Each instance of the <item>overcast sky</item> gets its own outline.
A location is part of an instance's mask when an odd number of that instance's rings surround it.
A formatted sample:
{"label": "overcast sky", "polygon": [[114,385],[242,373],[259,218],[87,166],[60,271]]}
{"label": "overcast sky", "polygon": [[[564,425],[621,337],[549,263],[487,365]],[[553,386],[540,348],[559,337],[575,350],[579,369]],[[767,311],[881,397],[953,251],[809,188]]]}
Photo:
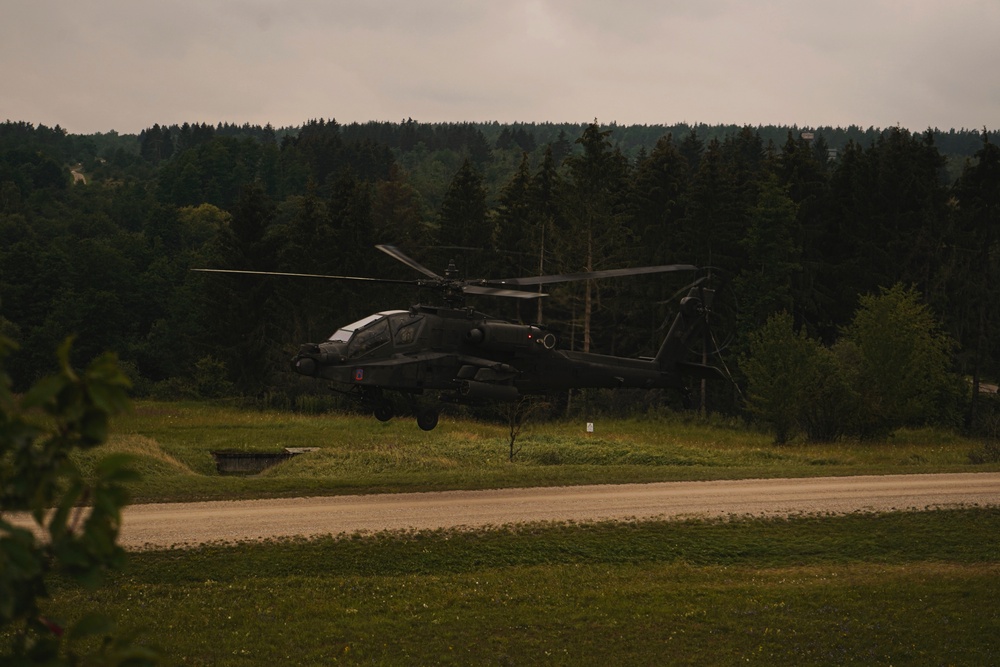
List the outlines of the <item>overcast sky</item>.
{"label": "overcast sky", "polygon": [[222,122],[297,126],[310,119],[416,121],[589,122],[632,124],[717,123],[814,126],[901,126],[912,130],[1000,128],[1000,0],[354,0],[4,0],[0,15],[0,119],[61,126],[74,133],[137,132],[155,123]]}

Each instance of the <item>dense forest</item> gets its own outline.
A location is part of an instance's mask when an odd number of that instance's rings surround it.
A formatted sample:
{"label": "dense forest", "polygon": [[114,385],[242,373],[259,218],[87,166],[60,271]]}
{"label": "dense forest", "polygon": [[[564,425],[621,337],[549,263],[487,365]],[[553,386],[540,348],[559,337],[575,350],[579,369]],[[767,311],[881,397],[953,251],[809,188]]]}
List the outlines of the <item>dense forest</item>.
{"label": "dense forest", "polygon": [[[1000,376],[1000,346],[995,338],[1000,207],[1000,149],[987,131],[682,125],[670,126],[382,122],[342,125],[332,120],[312,120],[295,129],[223,124],[153,125],[137,135],[72,135],[62,129],[8,121],[0,126],[0,333],[21,343],[7,369],[22,387],[51,367],[52,351],[67,334],[76,334],[75,353],[81,363],[108,349],[117,352],[140,395],[293,397],[322,387],[302,384],[289,372],[288,361],[300,343],[323,339],[338,326],[370,313],[435,297],[376,285],[194,273],[196,267],[410,278],[414,271],[373,250],[376,243],[395,244],[426,266],[442,273],[452,258],[466,275],[495,278],[671,263],[707,265],[726,275],[739,310],[723,361],[737,381],[756,332],[781,313],[798,334],[832,347],[851,328],[864,298],[898,286],[913,291],[951,341],[951,369],[974,387]],[[475,307],[499,316],[546,323],[561,333],[562,345],[627,356],[654,354],[682,280],[645,277],[558,286],[539,307],[481,300]],[[736,413],[742,399],[731,388],[716,387],[711,408]],[[967,397],[966,424],[974,418],[975,390]]]}

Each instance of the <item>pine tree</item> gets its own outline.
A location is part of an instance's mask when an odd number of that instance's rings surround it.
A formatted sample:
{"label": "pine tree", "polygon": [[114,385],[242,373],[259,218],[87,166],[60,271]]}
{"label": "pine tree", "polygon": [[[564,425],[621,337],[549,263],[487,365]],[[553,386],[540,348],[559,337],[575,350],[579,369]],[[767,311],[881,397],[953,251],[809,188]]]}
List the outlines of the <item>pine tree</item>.
{"label": "pine tree", "polygon": [[684,201],[689,179],[687,160],[683,157],[668,134],[658,140],[649,156],[639,161],[634,180],[634,231],[641,243],[642,263],[654,264],[668,259],[676,260],[675,236],[677,223],[684,217]]}
{"label": "pine tree", "polygon": [[[542,161],[530,184],[530,194],[534,223],[526,234],[530,238],[529,251],[532,258],[532,270],[528,272],[540,275],[553,272],[558,265],[555,249],[557,238],[561,237],[567,227],[562,207],[564,185],[559,173],[557,164],[551,146],[546,148]],[[536,303],[537,309],[535,320],[538,324],[544,322],[543,314],[546,300],[539,298]]]}
{"label": "pine tree", "polygon": [[747,263],[734,284],[740,307],[740,316],[746,328],[753,329],[762,325],[770,315],[782,311],[791,312],[794,305],[792,287],[795,278],[801,269],[801,248],[798,244],[797,207],[776,175],[771,175],[763,184],[755,207],[751,210],[749,226],[741,243],[746,251]]}
{"label": "pine tree", "polygon": [[508,269],[505,274],[513,275],[514,271],[521,272],[531,271],[532,236],[529,231],[536,223],[536,216],[532,198],[532,175],[530,170],[528,154],[524,153],[518,168],[511,179],[501,191],[496,210],[496,222],[494,240],[496,249],[502,256],[513,258],[506,265]]}
{"label": "pine tree", "polygon": [[376,243],[396,245],[406,250],[424,243],[428,236],[424,221],[423,203],[420,194],[408,181],[405,172],[399,165],[394,163],[390,168],[388,179],[376,181],[372,201],[372,219],[373,239]]}
{"label": "pine tree", "polygon": [[[232,380],[242,392],[256,394],[265,386],[268,375],[283,363],[277,342],[280,328],[274,309],[274,283],[271,277],[254,275],[206,274],[207,291],[211,306],[208,311],[207,329],[211,338],[206,345],[216,358],[223,360]],[[235,208],[229,226],[221,228],[213,244],[211,264],[213,268],[261,271],[274,271],[277,267],[277,244],[273,242],[269,234],[275,214],[275,206],[258,185],[246,188]]]}
{"label": "pine tree", "polygon": [[1000,274],[1000,234],[996,231],[1000,218],[1000,147],[990,142],[988,133],[984,128],[981,148],[966,166],[954,189],[956,199],[958,227],[952,251],[955,274],[950,292],[956,312],[955,325],[963,349],[962,360],[972,378],[972,398],[966,418],[968,426],[977,423],[980,403],[979,389],[984,373],[997,374],[1000,348],[992,334],[1000,325],[1000,299],[996,293]]}
{"label": "pine tree", "polygon": [[693,173],[699,169],[705,148],[703,140],[698,134],[696,129],[692,128],[690,132],[683,139],[679,147],[679,151],[688,163],[688,172]]}
{"label": "pine tree", "polygon": [[[619,151],[613,149],[609,139],[610,131],[602,131],[596,122],[589,125],[577,141],[582,148],[582,153],[567,159],[571,180],[568,186],[565,207],[568,223],[568,232],[560,241],[562,265],[568,271],[592,271],[622,262],[629,233],[624,213],[627,203],[629,173],[627,162]],[[591,344],[592,319],[597,293],[593,281],[585,281],[582,309],[583,351],[589,352]]]}
{"label": "pine tree", "polygon": [[793,312],[798,322],[809,322],[816,334],[820,331],[817,324],[823,320],[823,300],[817,293],[816,287],[826,247],[822,235],[829,209],[829,177],[825,148],[821,161],[810,142],[789,132],[784,145],[774,164],[774,170],[797,211],[797,228],[798,236],[795,240],[801,250],[801,270],[792,277],[792,288]]}
{"label": "pine tree", "polygon": [[155,165],[169,158],[173,153],[173,144],[170,129],[167,127],[162,127],[158,124],[154,124],[152,127],[147,129],[140,133],[139,137],[140,147],[140,155],[145,159]]}
{"label": "pine tree", "polygon": [[441,205],[439,238],[442,244],[475,248],[480,248],[487,253],[491,253],[493,232],[491,221],[487,218],[486,201],[486,194],[481,174],[473,166],[470,160],[466,159],[452,180]]}
{"label": "pine tree", "polygon": [[744,233],[739,224],[743,214],[738,208],[738,190],[730,165],[727,161],[720,142],[713,140],[709,145],[692,180],[687,195],[686,216],[679,225],[678,242],[678,251],[688,262],[701,266],[715,266],[732,271],[740,255],[739,242]]}
{"label": "pine tree", "polygon": [[922,292],[933,294],[941,289],[936,285],[939,250],[947,236],[947,192],[943,184],[943,159],[932,144],[895,127],[866,150],[852,143],[844,150],[832,176],[827,229],[821,241],[823,272],[818,287],[831,301],[831,327],[843,326],[850,317],[849,305],[857,294],[873,294],[880,288],[900,282],[918,286]]}

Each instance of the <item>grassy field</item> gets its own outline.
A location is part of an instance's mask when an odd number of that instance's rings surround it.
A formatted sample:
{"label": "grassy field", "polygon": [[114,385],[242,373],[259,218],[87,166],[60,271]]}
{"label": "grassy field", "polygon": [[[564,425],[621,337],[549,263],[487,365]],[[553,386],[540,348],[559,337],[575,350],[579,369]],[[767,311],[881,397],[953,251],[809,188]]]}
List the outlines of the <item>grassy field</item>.
{"label": "grassy field", "polygon": [[[936,431],[903,431],[887,442],[773,445],[768,434],[755,432],[740,424],[708,424],[681,418],[596,421],[594,434],[585,433],[585,424],[561,422],[528,424],[517,443],[521,450],[512,464],[509,460],[509,442],[505,425],[443,418],[435,432],[421,432],[409,418],[382,424],[369,417],[334,414],[321,416],[239,410],[196,404],[139,402],[133,414],[118,419],[111,440],[99,452],[122,451],[135,455],[144,480],[133,489],[136,502],[504,487],[739,478],[999,470],[1000,463],[972,465],[969,454],[982,446],[977,442]],[[278,452],[287,447],[318,447],[318,451],[302,455],[252,477],[221,477],[216,473],[211,450]]]}
{"label": "grassy field", "polygon": [[[131,553],[127,567],[97,591],[83,591],[57,581],[48,610],[54,618],[68,619],[100,607],[118,619],[123,630],[144,630],[145,641],[163,648],[167,664],[200,665],[436,665],[792,665],[1000,665],[1000,508],[969,508],[921,512],[751,520],[521,526],[476,533],[441,531],[209,546]],[[369,418],[339,415],[307,416],[183,404],[143,403],[117,422],[108,450],[132,452],[146,478],[133,489],[137,500],[146,501],[700,479],[999,470],[997,463],[974,465],[969,457],[981,443],[934,431],[905,431],[886,443],[773,446],[768,436],[735,424],[659,419],[596,422],[594,435],[575,423],[531,424],[525,430],[516,462],[508,462],[505,427],[447,418],[429,435],[404,418],[383,425]],[[215,472],[211,449],[267,452],[306,446],[320,448],[252,477],[221,477]]]}
{"label": "grassy field", "polygon": [[110,609],[127,629],[146,628],[146,639],[163,647],[170,665],[323,665],[327,664],[458,665],[988,665],[1000,662],[1000,555],[1000,509],[977,509],[731,522],[699,521],[620,524],[527,526],[482,533],[433,532],[249,545],[224,545],[131,554],[128,567],[97,593],[58,589],[51,612],[71,616],[84,607]]}

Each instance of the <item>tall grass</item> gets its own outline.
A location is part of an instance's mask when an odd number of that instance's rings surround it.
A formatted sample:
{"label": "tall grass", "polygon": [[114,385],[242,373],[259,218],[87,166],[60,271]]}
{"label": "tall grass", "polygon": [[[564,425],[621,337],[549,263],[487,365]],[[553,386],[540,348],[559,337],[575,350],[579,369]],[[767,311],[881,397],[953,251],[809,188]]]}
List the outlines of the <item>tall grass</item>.
{"label": "tall grass", "polygon": [[[318,415],[187,403],[138,402],[134,413],[117,419],[109,443],[97,452],[121,451],[133,454],[145,478],[133,488],[136,501],[196,499],[396,491],[763,477],[930,472],[1000,469],[1000,461],[986,461],[974,467],[969,455],[979,444],[950,434],[931,430],[902,431],[889,441],[878,443],[842,442],[822,445],[798,443],[775,447],[769,436],[736,422],[705,422],[682,417],[652,417],[623,420],[596,420],[594,433],[587,433],[584,422],[529,423],[518,441],[521,450],[513,463],[508,460],[509,445],[507,425],[444,416],[438,428],[426,434],[405,417],[383,424],[368,417],[339,413]],[[211,454],[213,450],[276,452],[288,447],[314,447],[318,450],[294,458],[251,478],[219,477]],[[96,454],[81,457],[82,466],[94,465]]]}

